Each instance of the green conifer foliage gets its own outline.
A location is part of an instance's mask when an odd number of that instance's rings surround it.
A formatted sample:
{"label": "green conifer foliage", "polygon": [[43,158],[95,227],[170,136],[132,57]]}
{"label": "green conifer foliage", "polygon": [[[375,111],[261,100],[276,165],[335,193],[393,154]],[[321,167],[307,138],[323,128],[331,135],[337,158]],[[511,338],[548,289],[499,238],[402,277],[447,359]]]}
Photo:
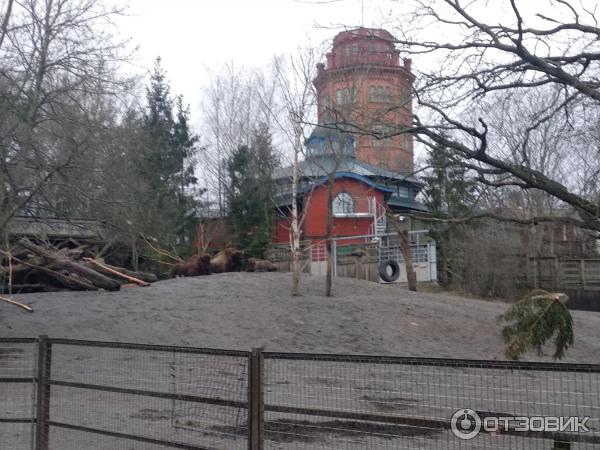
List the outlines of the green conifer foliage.
{"label": "green conifer foliage", "polygon": [[271,240],[273,223],[272,188],[272,173],[277,161],[274,155],[273,150],[270,131],[266,125],[261,125],[255,132],[250,146],[241,145],[228,160],[226,166],[229,177],[229,181],[226,191],[229,213],[229,219],[238,245],[248,257],[261,257],[265,247]]}
{"label": "green conifer foliage", "polygon": [[194,175],[195,156],[198,150],[197,146],[198,138],[189,128],[189,112],[180,96],[175,99],[171,98],[169,85],[159,57],[157,58],[146,93],[147,105],[143,115],[142,128],[144,135],[143,145],[140,151],[139,170],[144,181],[142,205],[146,225],[145,234],[156,238],[166,244],[175,244],[186,245],[191,235],[195,218],[195,209],[199,192],[193,192],[197,181]]}
{"label": "green conifer foliage", "polygon": [[518,359],[529,350],[535,350],[542,355],[542,348],[547,342],[551,341],[555,349],[553,355],[554,359],[562,359],[567,349],[574,343],[573,324],[573,319],[565,304],[567,295],[552,293],[539,289],[531,292],[516,303],[504,314],[499,317],[500,321],[506,323],[502,331],[502,336],[506,344],[505,355],[510,359]]}
{"label": "green conifer foliage", "polygon": [[[474,182],[468,175],[467,170],[454,162],[448,155],[447,149],[440,146],[431,149],[426,163],[431,169],[427,176],[422,177],[425,183],[424,192],[426,198],[425,203],[432,216],[442,218],[449,217],[460,217],[468,214],[475,204],[474,187]],[[454,259],[458,257],[452,250],[452,242],[462,238],[466,226],[447,223],[439,223],[430,225],[430,234],[435,240],[437,244],[438,268],[438,279],[441,285],[449,285],[461,281],[456,279],[456,271]]]}

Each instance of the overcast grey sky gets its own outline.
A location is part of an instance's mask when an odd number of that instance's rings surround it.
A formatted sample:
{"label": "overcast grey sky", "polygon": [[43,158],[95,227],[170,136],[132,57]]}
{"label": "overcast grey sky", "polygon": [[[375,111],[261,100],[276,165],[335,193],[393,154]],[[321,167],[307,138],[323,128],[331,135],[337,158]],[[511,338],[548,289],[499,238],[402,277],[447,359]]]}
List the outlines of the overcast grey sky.
{"label": "overcast grey sky", "polygon": [[225,63],[234,61],[236,65],[252,67],[267,65],[274,54],[292,54],[298,46],[306,46],[310,42],[315,45],[333,37],[342,26],[377,25],[382,17],[381,5],[386,3],[375,0],[345,0],[341,1],[297,0],[129,0],[122,3],[129,6],[127,16],[119,18],[117,23],[121,37],[130,37],[133,44],[139,45],[136,64],[142,72],[152,67],[155,56],[161,56],[174,94],[182,93],[196,119],[202,86],[207,83],[208,70],[217,71]]}

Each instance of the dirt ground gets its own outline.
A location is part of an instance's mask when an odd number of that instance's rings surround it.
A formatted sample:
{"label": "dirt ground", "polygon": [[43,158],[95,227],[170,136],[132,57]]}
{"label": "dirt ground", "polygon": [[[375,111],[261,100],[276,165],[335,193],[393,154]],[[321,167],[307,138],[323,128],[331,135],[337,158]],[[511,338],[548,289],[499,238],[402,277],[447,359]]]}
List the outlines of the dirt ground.
{"label": "dirt ground", "polygon": [[[14,296],[34,308],[34,314],[0,303],[0,337],[29,337],[45,334],[51,337],[247,350],[260,345],[269,351],[371,354],[482,359],[503,359],[497,316],[506,310],[508,304],[432,293],[413,293],[398,285],[382,285],[350,279],[336,279],[334,298],[323,297],[324,278],[308,276],[303,279],[303,296],[289,296],[290,275],[277,273],[236,273],[162,281],[147,288],[131,288],[116,292],[32,294]],[[597,375],[584,373],[522,372],[510,369],[494,370],[423,366],[277,359],[265,359],[265,404],[446,419],[456,410],[467,406],[482,411],[528,414],[593,415],[593,429],[600,429],[596,412],[600,410]],[[50,417],[55,422],[120,432],[214,449],[246,449],[246,410],[213,405],[54,384],[51,390]],[[151,352],[70,344],[52,344],[52,379],[59,382],[83,383],[240,401],[247,400],[247,358],[155,351]],[[551,448],[552,442],[545,439],[481,436],[467,445],[445,430],[350,421],[341,422],[325,417],[269,412],[265,416],[265,449],[301,449],[478,449]],[[50,450],[151,450],[165,447],[51,426]],[[600,361],[600,313],[575,312],[576,342],[565,361],[595,363]],[[35,385],[0,383],[0,418],[24,418],[33,414]],[[31,377],[36,354],[31,344],[6,344],[0,347],[0,376]],[[0,448],[30,450],[33,433],[31,424],[0,423]],[[593,444],[573,444],[573,449],[595,448]]]}
{"label": "dirt ground", "polygon": [[[207,347],[248,350],[255,346],[264,346],[267,351],[293,351],[489,359],[504,359],[497,316],[507,309],[507,303],[463,298],[441,294],[413,293],[398,285],[383,285],[351,279],[335,279],[334,298],[323,297],[324,278],[308,275],[302,281],[303,296],[294,298],[289,294],[290,275],[282,273],[229,273],[202,277],[182,278],[158,282],[147,288],[130,288],[117,292],[70,292],[15,295],[15,299],[31,305],[36,312],[28,314],[11,305],[0,303],[0,337],[29,337],[45,334],[51,337]],[[600,313],[574,311],[576,343],[568,352],[564,362],[600,363]],[[526,359],[537,360],[537,355],[529,355]]]}

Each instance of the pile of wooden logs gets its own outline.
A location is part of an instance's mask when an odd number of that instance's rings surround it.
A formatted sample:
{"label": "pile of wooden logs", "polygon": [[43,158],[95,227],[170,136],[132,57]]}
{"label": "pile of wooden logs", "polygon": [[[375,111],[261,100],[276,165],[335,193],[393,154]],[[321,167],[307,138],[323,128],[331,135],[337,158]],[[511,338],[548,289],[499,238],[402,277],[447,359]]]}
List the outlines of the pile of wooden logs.
{"label": "pile of wooden logs", "polygon": [[96,258],[87,252],[86,246],[57,248],[47,243],[43,245],[36,244],[26,239],[22,239],[9,251],[0,250],[2,258],[2,265],[0,265],[0,293],[49,292],[61,290],[95,290],[102,289],[110,291],[117,291],[123,286],[146,286],[157,280],[157,276],[153,274],[132,271],[107,264],[100,258]]}

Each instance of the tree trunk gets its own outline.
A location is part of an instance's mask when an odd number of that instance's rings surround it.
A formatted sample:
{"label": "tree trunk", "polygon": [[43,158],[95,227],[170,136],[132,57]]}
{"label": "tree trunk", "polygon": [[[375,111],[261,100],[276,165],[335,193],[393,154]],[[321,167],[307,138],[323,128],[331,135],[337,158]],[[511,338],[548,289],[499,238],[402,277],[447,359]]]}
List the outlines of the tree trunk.
{"label": "tree trunk", "polygon": [[151,273],[136,271],[132,271],[121,267],[115,266],[105,263],[103,259],[96,258],[95,260],[99,262],[108,268],[119,272],[123,274],[146,282],[151,283],[158,281],[157,275]]}
{"label": "tree trunk", "polygon": [[95,260],[91,258],[84,258],[84,265],[89,268],[105,275],[109,277],[115,277],[123,279],[128,281],[128,282],[147,287],[150,286],[150,283],[139,278],[126,274],[121,270],[117,268],[110,267],[102,262]]}
{"label": "tree trunk", "polygon": [[139,262],[137,248],[137,238],[133,236],[132,245],[132,264],[133,270],[137,272],[139,269]]}
{"label": "tree trunk", "polygon": [[295,140],[294,157],[292,169],[292,189],[291,232],[291,244],[292,250],[291,254],[292,258],[292,288],[291,292],[294,297],[300,294],[299,289],[301,273],[300,268],[300,236],[297,199],[298,183],[298,154],[301,150],[302,144],[301,140],[302,132],[301,127],[295,131]]}
{"label": "tree trunk", "polygon": [[[65,257],[55,255],[43,248],[25,239],[19,241],[20,245],[36,254],[45,258],[52,263],[49,265],[54,269],[63,269],[76,274],[91,282],[94,286],[111,291],[116,291],[120,289],[120,283],[99,273],[96,271]],[[83,282],[85,285],[86,281]]]}
{"label": "tree trunk", "polygon": [[326,296],[332,296],[333,261],[333,207],[332,209],[333,196],[334,177],[330,174],[328,177],[327,190],[327,200],[328,206],[327,206],[326,249],[327,264],[326,277]]}
{"label": "tree trunk", "polygon": [[407,277],[408,287],[410,291],[417,291],[417,279],[412,260],[412,255],[410,246],[410,242],[407,230],[399,231],[400,244],[400,248],[403,255],[404,260],[406,269]]}
{"label": "tree trunk", "polygon": [[43,274],[57,284],[72,290],[97,290],[97,288],[86,280],[81,277],[77,278],[74,277],[69,274],[64,274],[43,266],[39,266],[23,261],[19,261],[23,264],[35,269]]}
{"label": "tree trunk", "polygon": [[408,287],[410,291],[417,291],[417,281],[412,260],[412,255],[410,247],[410,242],[408,234],[408,231],[402,229],[396,218],[389,209],[386,212],[390,222],[398,234],[400,241],[400,250],[403,256],[407,275]]}

